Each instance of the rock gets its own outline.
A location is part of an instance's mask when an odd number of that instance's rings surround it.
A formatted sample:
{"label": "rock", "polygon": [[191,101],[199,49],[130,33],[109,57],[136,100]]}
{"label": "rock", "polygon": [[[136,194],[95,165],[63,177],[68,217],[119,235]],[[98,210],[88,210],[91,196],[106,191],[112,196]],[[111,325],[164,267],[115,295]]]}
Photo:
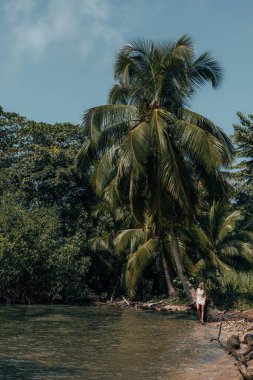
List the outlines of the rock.
{"label": "rock", "polygon": [[227,338],[227,349],[229,353],[231,353],[235,354],[235,349],[239,349],[240,347],[240,340],[238,335],[232,335]]}

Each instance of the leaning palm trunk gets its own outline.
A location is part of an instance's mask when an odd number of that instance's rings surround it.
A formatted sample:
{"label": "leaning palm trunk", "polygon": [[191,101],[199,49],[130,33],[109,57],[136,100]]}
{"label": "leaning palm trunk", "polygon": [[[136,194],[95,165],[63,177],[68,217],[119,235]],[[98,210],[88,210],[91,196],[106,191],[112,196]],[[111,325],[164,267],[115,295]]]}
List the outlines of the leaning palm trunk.
{"label": "leaning palm trunk", "polygon": [[169,273],[168,265],[167,260],[165,256],[164,249],[162,241],[160,242],[161,252],[162,262],[164,273],[165,278],[168,290],[168,293],[169,297],[173,297],[175,294],[175,289],[171,281]]}
{"label": "leaning palm trunk", "polygon": [[177,272],[187,296],[191,302],[192,303],[194,303],[195,299],[195,292],[194,288],[189,279],[185,271],[185,270],[179,248],[177,236],[175,231],[175,227],[173,222],[171,222],[170,227],[171,242],[172,250]]}

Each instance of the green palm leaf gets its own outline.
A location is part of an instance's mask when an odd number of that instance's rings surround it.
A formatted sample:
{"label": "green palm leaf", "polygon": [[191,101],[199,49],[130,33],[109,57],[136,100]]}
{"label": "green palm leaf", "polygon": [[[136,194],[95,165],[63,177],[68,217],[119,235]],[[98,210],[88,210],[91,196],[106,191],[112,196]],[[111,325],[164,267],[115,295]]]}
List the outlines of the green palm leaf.
{"label": "green palm leaf", "polygon": [[112,147],[105,152],[103,156],[99,159],[92,176],[92,182],[95,189],[98,195],[101,196],[106,187],[112,182],[114,178],[117,170],[117,155],[118,147],[117,145],[113,145]]}
{"label": "green palm leaf", "polygon": [[139,245],[140,246],[147,238],[147,234],[144,230],[139,228],[134,228],[136,229],[131,229],[123,230],[118,234],[114,241],[115,248],[118,253],[127,249],[131,252],[135,251]]}
{"label": "green palm leaf", "polygon": [[228,234],[232,234],[235,231],[236,227],[241,220],[243,220],[243,215],[240,213],[241,212],[236,210],[228,215],[225,219],[221,227],[216,239],[217,243],[218,244],[224,240],[227,236]]}
{"label": "green palm leaf", "polygon": [[135,123],[138,118],[139,113],[136,107],[131,105],[111,104],[92,108],[87,111],[83,114],[82,120],[82,124],[87,131],[91,146],[94,148],[98,147],[104,131],[115,126],[123,125],[130,125]]}
{"label": "green palm leaf", "polygon": [[223,71],[220,65],[212,56],[210,52],[205,52],[196,60],[195,60],[189,68],[188,71],[189,78],[194,87],[198,88],[205,84],[207,81],[211,82],[213,87],[216,88],[220,85],[223,75]]}
{"label": "green palm leaf", "polygon": [[99,237],[95,237],[90,240],[90,246],[93,251],[105,251],[112,252],[112,237],[111,233],[107,233],[103,235],[105,236]]}
{"label": "green palm leaf", "polygon": [[132,298],[135,292],[136,285],[142,274],[144,270],[154,256],[156,248],[156,244],[153,239],[149,239],[149,240],[139,247],[136,252],[132,253],[129,257],[127,265],[126,280],[126,285],[129,297]]}

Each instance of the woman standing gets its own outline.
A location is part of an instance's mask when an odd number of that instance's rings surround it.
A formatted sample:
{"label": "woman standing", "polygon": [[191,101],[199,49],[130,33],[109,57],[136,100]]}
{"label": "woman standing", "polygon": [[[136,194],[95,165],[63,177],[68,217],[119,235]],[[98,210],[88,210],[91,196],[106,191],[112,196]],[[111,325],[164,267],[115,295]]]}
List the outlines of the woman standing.
{"label": "woman standing", "polygon": [[199,319],[202,324],[204,321],[204,315],[206,299],[204,284],[205,283],[201,282],[198,287],[196,293],[196,306],[198,314]]}

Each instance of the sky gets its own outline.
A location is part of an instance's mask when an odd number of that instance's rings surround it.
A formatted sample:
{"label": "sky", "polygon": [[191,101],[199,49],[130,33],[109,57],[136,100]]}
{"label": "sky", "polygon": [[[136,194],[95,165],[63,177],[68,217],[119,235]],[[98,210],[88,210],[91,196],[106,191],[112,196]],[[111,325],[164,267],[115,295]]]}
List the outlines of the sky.
{"label": "sky", "polygon": [[140,37],[159,41],[164,39],[175,40],[186,33],[193,37],[197,56],[207,50],[211,51],[223,67],[225,73],[222,86],[215,90],[208,84],[196,94],[190,105],[193,110],[204,115],[221,127],[230,135],[233,130],[232,125],[238,121],[236,112],[240,111],[246,114],[253,113],[253,0],[89,0],[0,0],[0,103],[5,111],[16,112],[30,119],[51,123],[60,122],[80,123],[82,111],[88,108],[106,103],[108,93],[113,83],[113,69],[116,53],[123,44]]}

